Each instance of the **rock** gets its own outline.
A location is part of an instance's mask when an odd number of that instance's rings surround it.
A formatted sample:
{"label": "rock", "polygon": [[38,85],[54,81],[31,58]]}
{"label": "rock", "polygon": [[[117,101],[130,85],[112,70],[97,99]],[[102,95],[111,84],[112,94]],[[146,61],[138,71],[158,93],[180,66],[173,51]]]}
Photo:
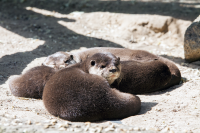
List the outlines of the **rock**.
{"label": "rock", "polygon": [[150,28],[151,29],[156,33],[162,32],[164,33],[168,32],[168,28],[171,23],[173,20],[173,18],[171,17],[167,17],[163,16],[157,17],[159,16],[155,15],[154,16],[153,15],[151,19],[150,17],[149,24],[148,24]]}
{"label": "rock", "polygon": [[184,44],[184,48],[185,60],[188,62],[192,62],[200,59],[200,16],[198,17],[194,20],[194,21],[187,29],[185,33]]}

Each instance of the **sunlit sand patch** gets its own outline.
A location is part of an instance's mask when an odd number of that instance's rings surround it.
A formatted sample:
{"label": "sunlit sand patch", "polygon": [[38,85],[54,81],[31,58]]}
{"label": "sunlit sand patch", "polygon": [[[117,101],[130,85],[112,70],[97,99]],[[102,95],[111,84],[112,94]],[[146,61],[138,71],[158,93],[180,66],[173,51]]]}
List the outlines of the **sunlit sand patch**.
{"label": "sunlit sand patch", "polygon": [[[44,44],[45,42],[45,41],[38,39],[33,36],[32,38],[26,38],[22,36],[20,36],[20,35],[13,32],[9,31],[9,29],[4,28],[0,26],[1,33],[0,46],[1,51],[0,52],[0,57],[2,56],[6,53],[7,55],[16,53],[21,52],[30,51],[37,48],[39,46]],[[10,47],[5,47],[5,46],[9,46]]]}
{"label": "sunlit sand patch", "polygon": [[51,11],[46,10],[33,7],[26,7],[26,10],[30,10],[36,13],[38,13],[46,16],[50,16],[58,18],[67,18],[67,15],[58,13],[59,12]]}

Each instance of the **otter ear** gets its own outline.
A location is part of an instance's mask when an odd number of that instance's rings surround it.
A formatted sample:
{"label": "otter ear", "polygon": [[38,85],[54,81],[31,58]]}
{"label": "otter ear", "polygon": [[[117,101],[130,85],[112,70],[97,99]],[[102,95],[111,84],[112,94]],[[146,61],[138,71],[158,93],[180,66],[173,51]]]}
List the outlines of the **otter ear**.
{"label": "otter ear", "polygon": [[73,55],[70,55],[70,57],[73,61]]}
{"label": "otter ear", "polygon": [[120,57],[119,58],[118,56],[117,61],[120,61]]}
{"label": "otter ear", "polygon": [[93,66],[95,65],[95,61],[92,60],[91,63],[92,67]]}

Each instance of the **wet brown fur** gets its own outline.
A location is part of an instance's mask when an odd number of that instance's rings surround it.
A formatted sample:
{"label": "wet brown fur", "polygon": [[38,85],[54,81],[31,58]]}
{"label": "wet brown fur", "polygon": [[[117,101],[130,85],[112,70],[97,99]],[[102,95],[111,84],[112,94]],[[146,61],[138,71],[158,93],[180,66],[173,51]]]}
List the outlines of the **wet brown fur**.
{"label": "wet brown fur", "polygon": [[[80,63],[78,63],[72,66],[62,69],[52,76],[50,80],[46,83],[43,94],[43,101],[46,108],[51,114],[60,118],[71,121],[95,121],[109,119],[119,119],[127,117],[133,115],[137,114],[140,110],[141,104],[139,97],[127,93],[123,93],[115,89],[111,88],[108,82],[105,78],[93,74],[89,74],[88,71],[92,67],[91,61],[95,61],[96,65],[104,63],[102,64],[108,63],[104,69],[108,69],[107,66],[112,63],[116,64],[112,61],[116,60],[108,60],[112,62],[108,62],[107,58],[111,58],[106,56],[102,56],[99,53],[98,56],[93,56]],[[105,60],[107,62],[101,62]]]}

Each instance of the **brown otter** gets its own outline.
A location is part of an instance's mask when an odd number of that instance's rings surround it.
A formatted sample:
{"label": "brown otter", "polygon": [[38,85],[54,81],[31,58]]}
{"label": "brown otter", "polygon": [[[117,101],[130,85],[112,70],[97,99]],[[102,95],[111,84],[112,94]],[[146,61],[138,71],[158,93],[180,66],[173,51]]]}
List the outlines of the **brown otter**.
{"label": "brown otter", "polygon": [[[9,85],[11,92],[14,96],[20,97],[35,98],[37,99],[42,98],[42,95],[44,87],[46,83],[50,78],[53,74],[55,74],[57,70],[60,66],[52,68],[47,66],[38,66],[29,70],[25,73],[21,75],[16,75],[12,76],[9,80]],[[115,57],[111,54],[109,53],[105,53],[103,54],[109,57],[109,58],[102,59],[101,56],[99,56],[99,58],[98,60],[96,56],[96,61],[98,61],[98,65],[96,64],[92,67],[91,67],[84,71],[91,74],[95,74],[104,77],[110,84],[112,83],[119,77],[121,68],[120,67],[121,65],[119,64],[120,60],[119,58],[113,58]],[[109,62],[115,62],[115,64],[109,64]],[[74,62],[72,58],[69,60],[74,63],[75,61]],[[70,55],[66,55],[71,57],[73,57]],[[61,53],[65,55],[67,54],[63,53]],[[61,57],[65,57],[63,56],[58,56]],[[102,55],[100,54],[96,54],[98,55]],[[56,61],[58,59],[57,57]],[[95,62],[90,62],[93,63]]]}
{"label": "brown otter", "polygon": [[[21,75],[16,75],[12,76],[9,80],[9,85],[11,92],[14,96],[21,97],[33,98],[40,99],[42,98],[42,95],[44,87],[47,81],[58,69],[65,67],[72,64],[74,64],[77,62],[73,59],[73,55],[63,52],[59,52],[55,53],[53,58],[50,57],[45,60],[45,63],[43,63],[44,66],[38,66],[33,68],[29,70],[25,73]],[[47,62],[48,66],[45,66],[46,64]],[[53,65],[56,64],[58,65]]]}
{"label": "brown otter", "polygon": [[71,64],[75,64],[77,62],[73,59],[73,55],[67,52],[65,52],[59,51],[61,52],[56,52],[56,53],[52,55],[54,56],[50,56],[47,58],[46,59],[42,64],[42,65],[51,67],[57,69],[65,68],[66,67]]}
{"label": "brown otter", "polygon": [[161,89],[160,88],[164,86],[169,82],[171,78],[171,74],[169,69],[167,65],[157,59],[153,59],[155,60],[141,61],[121,61],[121,73],[119,79],[118,77],[112,85],[111,83],[111,87],[113,87],[123,92],[134,94],[140,94],[157,91]]}
{"label": "brown otter", "polygon": [[[112,77],[111,79],[116,79],[120,74],[120,62],[118,57],[117,59],[114,55],[107,53],[98,53],[94,55],[81,62],[63,69],[55,73],[47,82],[44,88],[43,95],[43,101],[45,106],[49,113],[60,118],[71,121],[95,121],[109,119],[118,119],[126,117],[137,114],[140,110],[141,104],[139,97],[127,93],[123,93],[115,89],[111,88],[107,80],[105,80],[110,78],[107,77]],[[111,82],[115,80],[110,80]],[[93,73],[95,74],[88,74]]]}
{"label": "brown otter", "polygon": [[[166,84],[159,84],[158,88],[153,89],[156,90],[161,90],[166,89],[174,85],[176,85],[180,83],[181,78],[181,74],[177,66],[171,61],[165,58],[158,56],[157,56],[146,51],[140,50],[134,50],[123,48],[113,48],[101,47],[98,47],[94,48],[89,48],[89,49],[74,53],[71,53],[71,54],[68,52],[69,55],[73,55],[74,56],[74,60],[76,60],[76,62],[80,62],[85,60],[88,56],[89,57],[94,54],[100,52],[109,52],[119,57],[121,61],[128,61],[132,60],[133,61],[146,62],[150,60],[159,59],[157,60],[164,63],[169,67],[171,74],[171,80]],[[140,70],[140,67],[137,67],[137,69],[135,69],[135,71],[137,75],[139,74]],[[140,75],[143,76],[143,81],[147,81],[149,79],[147,79],[148,77],[146,76]],[[55,54],[48,56],[47,59],[51,57],[52,58],[54,58]],[[129,73],[128,69],[124,68],[125,67],[122,67],[122,71],[125,69],[126,69],[126,72]],[[134,79],[141,79],[141,77],[134,77]],[[55,63],[53,64],[59,66],[54,59]],[[143,85],[137,83],[137,86]],[[115,85],[114,87],[118,88],[115,83]],[[143,74],[145,74],[145,71],[143,71]],[[122,87],[125,85],[121,84]],[[48,63],[45,64],[48,66]],[[145,92],[141,92],[141,93],[145,93],[146,91]],[[127,67],[124,65],[123,65],[123,66]],[[151,66],[149,66],[149,67],[153,67]],[[123,90],[121,89],[120,89],[121,91]],[[133,65],[134,67],[134,62]],[[150,91],[151,92],[154,90]],[[147,67],[148,69],[148,65]],[[148,70],[147,68],[146,70]],[[130,62],[129,63],[130,65]],[[132,72],[132,69],[131,70]],[[137,73],[138,71],[138,74]]]}
{"label": "brown otter", "polygon": [[20,75],[16,75],[12,76],[9,80],[9,87],[11,91],[11,92],[14,96],[21,97],[33,98],[40,99],[42,98],[43,90],[46,83],[52,75],[56,72],[55,69],[45,66],[37,66],[39,67],[35,67],[29,70],[24,74]]}

